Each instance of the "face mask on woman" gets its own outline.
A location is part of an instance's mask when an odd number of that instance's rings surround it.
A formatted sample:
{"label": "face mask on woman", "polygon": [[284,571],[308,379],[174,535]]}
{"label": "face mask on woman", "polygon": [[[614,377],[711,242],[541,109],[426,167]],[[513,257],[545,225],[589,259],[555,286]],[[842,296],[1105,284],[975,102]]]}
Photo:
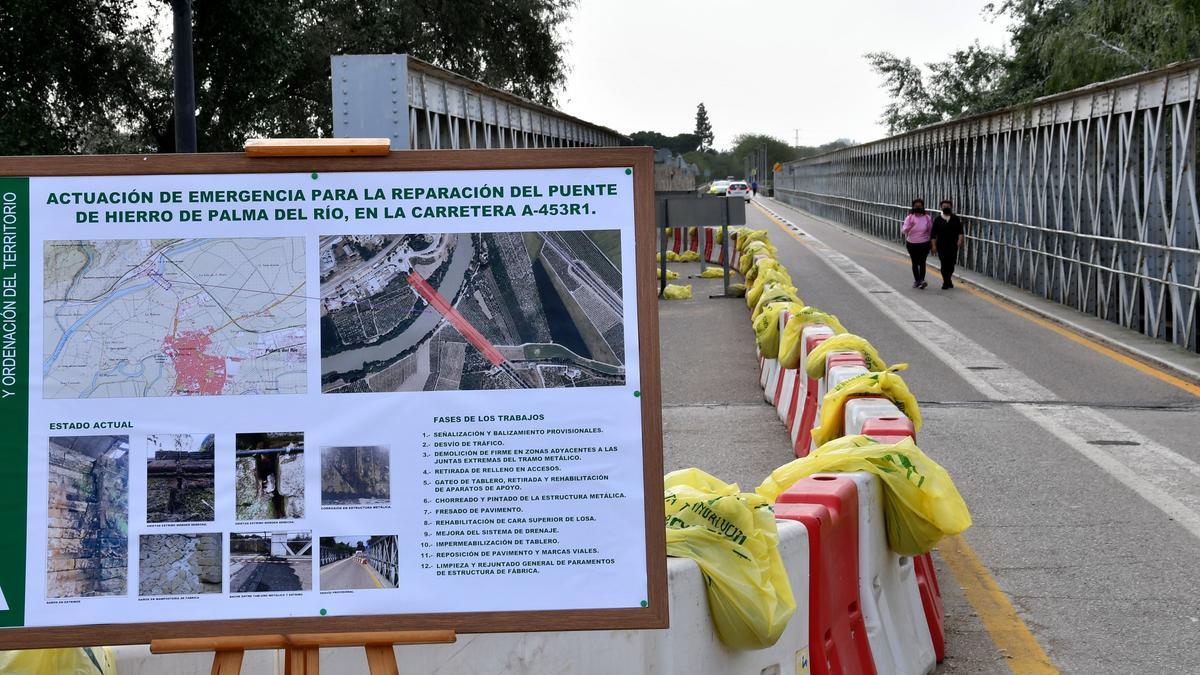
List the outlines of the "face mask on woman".
{"label": "face mask on woman", "polygon": [[925,213],[925,208],[922,206],[914,206],[912,210],[916,214],[921,215]]}

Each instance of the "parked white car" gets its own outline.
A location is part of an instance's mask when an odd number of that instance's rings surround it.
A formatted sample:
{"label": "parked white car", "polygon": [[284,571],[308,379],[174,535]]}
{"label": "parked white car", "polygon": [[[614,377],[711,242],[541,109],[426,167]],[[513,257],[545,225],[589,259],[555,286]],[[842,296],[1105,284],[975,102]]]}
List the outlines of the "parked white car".
{"label": "parked white car", "polygon": [[749,202],[751,198],[751,192],[750,187],[747,183],[740,181],[735,181],[730,183],[726,189],[725,196],[730,197],[742,197],[745,201]]}

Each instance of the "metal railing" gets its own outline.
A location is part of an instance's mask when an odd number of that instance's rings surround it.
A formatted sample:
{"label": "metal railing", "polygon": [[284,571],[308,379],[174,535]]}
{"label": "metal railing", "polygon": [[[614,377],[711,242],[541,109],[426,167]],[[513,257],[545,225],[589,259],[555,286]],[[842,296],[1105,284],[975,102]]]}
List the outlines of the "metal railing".
{"label": "metal railing", "polygon": [[882,238],[898,239],[900,224],[913,198],[922,196],[932,208],[943,198],[951,199],[967,225],[966,245],[961,253],[965,267],[1055,301],[1195,351],[1200,330],[1200,211],[1196,170],[1200,61],[1191,61],[1036,100],[1031,103],[945,123],[785,164],[774,176],[775,198]]}

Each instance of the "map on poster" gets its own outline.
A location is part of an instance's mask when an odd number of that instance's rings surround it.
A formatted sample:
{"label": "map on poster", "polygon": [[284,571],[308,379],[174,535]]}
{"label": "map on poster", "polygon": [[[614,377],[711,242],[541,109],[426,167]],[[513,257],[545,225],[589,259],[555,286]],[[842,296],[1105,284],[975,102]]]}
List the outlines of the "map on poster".
{"label": "map on poster", "polygon": [[649,591],[632,169],[620,168],[0,178],[0,218],[5,226],[0,261],[0,418],[11,435],[0,442],[8,470],[0,474],[0,497],[10,532],[0,570],[0,627],[30,628],[204,620],[551,610],[645,608]]}
{"label": "map on poster", "polygon": [[43,395],[47,398],[136,397],[149,396],[304,393],[306,349],[304,250],[303,238],[263,238],[45,241],[44,245],[43,344]]}

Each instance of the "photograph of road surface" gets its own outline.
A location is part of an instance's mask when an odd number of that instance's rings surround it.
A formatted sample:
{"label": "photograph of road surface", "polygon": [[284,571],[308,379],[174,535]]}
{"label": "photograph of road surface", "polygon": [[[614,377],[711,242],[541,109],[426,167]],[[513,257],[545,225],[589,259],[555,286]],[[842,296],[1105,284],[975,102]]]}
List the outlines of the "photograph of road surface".
{"label": "photograph of road surface", "polygon": [[50,437],[49,442],[48,491],[48,550],[46,592],[47,598],[66,598],[125,595],[127,591],[129,511],[129,436],[100,436]]}
{"label": "photograph of road surface", "polygon": [[213,434],[155,434],[147,436],[146,445],[147,450],[146,513],[147,523],[213,521],[215,500],[214,471],[215,447]]}
{"label": "photograph of road surface", "polygon": [[390,500],[390,460],[388,446],[348,446],[344,447],[321,447],[321,503],[328,506],[371,505],[389,504]]}
{"label": "photograph of road surface", "polygon": [[319,590],[386,589],[396,588],[398,581],[398,544],[396,535],[352,536],[320,537],[320,561]]}
{"label": "photograph of road surface", "polygon": [[43,365],[43,398],[53,399],[305,393],[306,389],[306,320],[304,238],[198,239],[47,241],[44,246]]}
{"label": "photograph of road surface", "polygon": [[624,320],[619,230],[541,232],[324,236],[320,239],[322,391],[334,393],[575,387],[621,385],[625,380]]}
{"label": "photograph of road surface", "polygon": [[312,589],[312,542],[311,531],[232,533],[230,537],[230,593],[238,593],[305,591]]}
{"label": "photograph of road surface", "polygon": [[235,437],[235,510],[237,521],[247,521],[303,518],[305,501],[304,432],[265,432],[261,433],[238,433]]}

